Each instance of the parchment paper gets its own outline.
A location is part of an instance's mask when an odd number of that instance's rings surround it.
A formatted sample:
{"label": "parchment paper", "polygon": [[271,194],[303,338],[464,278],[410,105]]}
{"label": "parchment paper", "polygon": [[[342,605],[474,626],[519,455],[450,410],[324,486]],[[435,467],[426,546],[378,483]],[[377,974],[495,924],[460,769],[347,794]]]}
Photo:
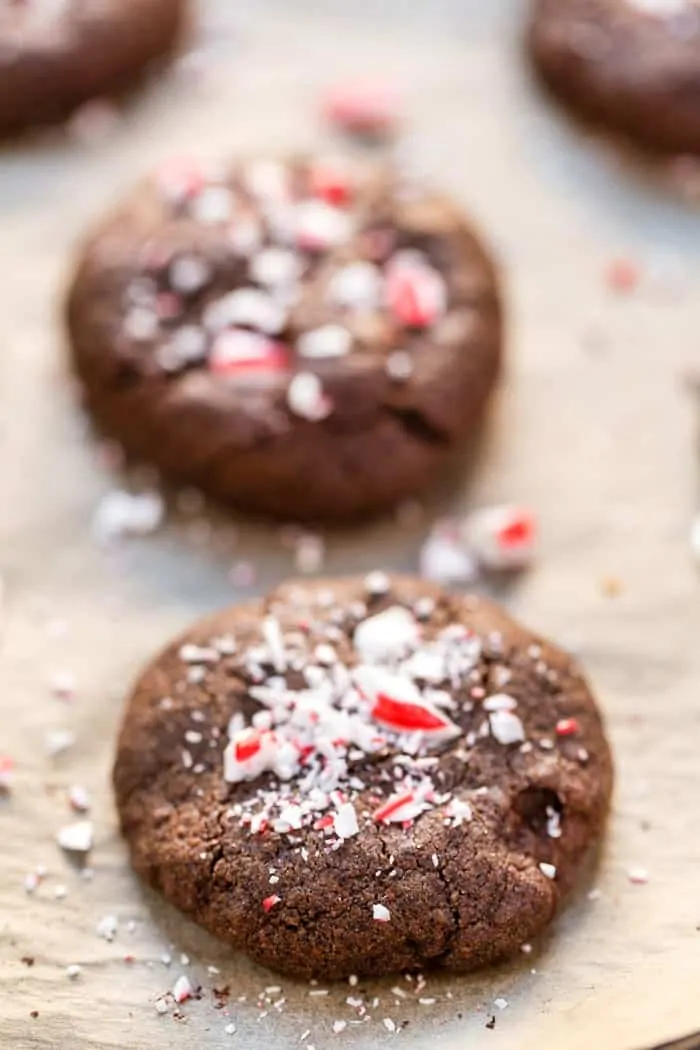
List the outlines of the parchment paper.
{"label": "parchment paper", "polygon": [[[0,153],[0,562],[5,583],[0,701],[0,750],[18,763],[14,790],[0,805],[0,1043],[11,1048],[330,1048],[398,1047],[629,1050],[700,1027],[700,762],[700,589],[686,540],[695,504],[694,419],[679,375],[699,343],[700,219],[563,121],[530,84],[518,48],[519,3],[501,0],[424,3],[261,2],[208,4],[203,83],[179,72],[140,98],[111,139],[91,147],[57,139]],[[322,86],[356,72],[380,73],[404,86],[410,118],[407,148],[427,172],[460,197],[486,230],[505,267],[510,317],[509,374],[477,470],[452,498],[452,510],[498,500],[521,501],[537,510],[543,533],[538,567],[502,596],[523,620],[580,651],[606,712],[619,766],[615,807],[602,864],[541,947],[502,969],[461,979],[430,978],[419,997],[406,980],[334,987],[325,995],[250,966],[141,890],[129,871],[116,830],[108,777],[120,704],[131,677],[156,646],[199,614],[248,593],[230,582],[229,569],[239,559],[256,565],[260,590],[294,568],[277,530],[197,513],[173,514],[160,534],[105,550],[92,536],[91,519],[101,496],[120,482],[100,461],[78,413],[63,364],[58,309],[72,246],[87,223],[152,162],[174,153],[251,151],[319,144],[335,148],[315,115]],[[329,538],[325,571],[350,572],[377,566],[413,569],[426,524],[389,523]],[[95,835],[91,882],[70,868],[53,839],[71,818],[64,793],[74,783],[92,792]],[[153,1005],[183,972],[203,988],[202,999],[159,1017]],[[614,295],[605,281],[606,268],[619,256],[640,264],[642,283],[632,296]],[[53,759],[44,752],[45,733],[63,726],[76,732],[75,746]],[[75,675],[76,695],[70,703],[53,697],[49,682],[60,671]],[[40,863],[50,871],[34,895],[25,894],[23,880]],[[109,944],[94,929],[106,914],[119,919],[118,936]],[[348,994],[369,1003],[365,1019],[335,1034],[334,1021],[359,1021]],[[213,986],[231,990],[223,1009],[217,1009]],[[632,884],[629,871],[646,868],[648,883]],[[64,971],[71,963],[83,968],[74,981]]]}

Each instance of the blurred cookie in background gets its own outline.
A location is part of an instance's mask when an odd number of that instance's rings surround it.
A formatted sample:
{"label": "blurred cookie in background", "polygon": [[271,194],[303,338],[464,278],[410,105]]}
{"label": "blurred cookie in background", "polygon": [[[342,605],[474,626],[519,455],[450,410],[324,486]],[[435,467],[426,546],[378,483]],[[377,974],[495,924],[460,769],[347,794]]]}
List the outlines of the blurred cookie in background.
{"label": "blurred cookie in background", "polygon": [[115,98],[132,87],[155,65],[173,53],[184,34],[189,8],[188,0],[8,0],[0,4],[0,136],[12,136],[29,129],[63,122],[88,102]]}
{"label": "blurred cookie in background", "polygon": [[573,110],[609,130],[625,136],[647,150],[666,153],[700,155],[700,3],[696,0],[534,0],[528,34],[528,48],[539,75],[558,97]]}
{"label": "blurred cookie in background", "polygon": [[476,431],[499,373],[501,353],[501,308],[495,267],[456,204],[393,169],[310,158],[214,164],[183,160],[167,163],[136,187],[86,241],[70,291],[67,316],[74,365],[83,384],[87,406],[103,432],[119,441],[129,457],[157,466],[164,476],[193,484],[207,494],[243,509],[293,520],[350,520],[392,508],[431,485],[448,458]]}

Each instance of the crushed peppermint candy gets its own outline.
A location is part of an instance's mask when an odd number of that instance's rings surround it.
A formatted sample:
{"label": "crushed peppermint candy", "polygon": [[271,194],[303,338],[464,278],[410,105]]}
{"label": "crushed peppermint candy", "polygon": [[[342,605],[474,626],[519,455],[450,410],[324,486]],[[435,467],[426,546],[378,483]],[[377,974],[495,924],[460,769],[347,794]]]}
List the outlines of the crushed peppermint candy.
{"label": "crushed peppermint candy", "polygon": [[458,532],[449,522],[438,522],[422,546],[420,553],[420,573],[424,578],[440,584],[469,583],[477,577],[477,565],[475,559],[462,542]]}
{"label": "crushed peppermint candy", "polygon": [[115,939],[118,931],[118,920],[116,916],[109,914],[102,917],[97,924],[96,928],[96,932],[99,937],[110,943]]}
{"label": "crushed peppermint candy", "polygon": [[373,905],[372,909],[373,915],[373,919],[378,922],[385,923],[390,921],[391,917],[390,910],[384,905],[379,903]]}
{"label": "crushed peppermint candy", "polygon": [[294,377],[289,385],[287,393],[287,402],[290,409],[295,415],[311,422],[319,422],[325,419],[331,414],[333,407],[332,401],[324,392],[321,381],[316,374],[308,372],[299,372]]}
{"label": "crushed peppermint candy", "polygon": [[538,866],[542,874],[547,878],[551,880],[555,880],[557,873],[557,869],[555,865],[545,862],[541,862]]}
{"label": "crushed peppermint candy", "polygon": [[519,717],[508,710],[497,710],[488,716],[492,736],[501,744],[505,746],[522,742],[525,738],[524,727]]}
{"label": "crushed peppermint candy", "polygon": [[176,981],[171,992],[176,1003],[181,1004],[191,998],[194,994],[194,989],[189,979],[186,975],[181,975]]}
{"label": "crushed peppermint candy", "polygon": [[62,827],[55,838],[59,846],[68,853],[85,854],[92,850],[93,840],[93,827],[90,821],[79,821]]}
{"label": "crushed peppermint candy", "polygon": [[537,539],[536,521],[532,513],[522,508],[508,505],[481,508],[468,515],[463,524],[463,537],[468,548],[485,568],[498,571],[523,569],[529,566],[534,558]]}
{"label": "crushed peppermint candy", "polygon": [[69,788],[67,796],[69,804],[73,810],[79,813],[85,813],[89,811],[91,804],[90,796],[87,790],[81,785],[73,785]]}
{"label": "crushed peppermint candy", "polygon": [[162,495],[154,491],[134,494],[121,490],[115,490],[103,497],[98,506],[93,517],[92,526],[93,535],[98,543],[108,543],[124,537],[150,535],[162,525],[165,515],[165,505]]}
{"label": "crushed peppermint candy", "polygon": [[343,357],[350,352],[352,345],[352,335],[345,327],[335,324],[330,324],[307,332],[300,336],[297,342],[297,350],[302,357],[316,359]]}

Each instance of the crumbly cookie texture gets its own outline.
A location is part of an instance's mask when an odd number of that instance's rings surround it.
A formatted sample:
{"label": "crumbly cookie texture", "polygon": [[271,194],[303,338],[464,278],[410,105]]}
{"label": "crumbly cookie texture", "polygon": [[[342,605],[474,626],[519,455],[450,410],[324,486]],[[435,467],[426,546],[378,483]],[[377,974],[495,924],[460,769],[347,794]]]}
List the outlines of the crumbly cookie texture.
{"label": "crumbly cookie texture", "polygon": [[433,482],[437,468],[477,427],[499,371],[501,346],[500,304],[494,267],[454,203],[395,171],[309,157],[289,160],[258,160],[222,165],[183,160],[166,163],[136,189],[87,241],[69,294],[68,323],[75,366],[83,382],[87,405],[102,428],[118,438],[128,453],[239,507],[293,519],[348,519],[394,506]]}
{"label": "crumbly cookie texture", "polygon": [[0,135],[13,135],[30,128],[64,121],[83,104],[118,96],[131,87],[156,63],[166,58],[175,50],[186,30],[190,8],[188,0],[22,0],[15,2],[5,0],[0,6]]}
{"label": "crumbly cookie texture", "polygon": [[154,661],[136,684],[124,717],[113,774],[120,819],[136,871],[185,913],[262,964],[294,975],[327,979],[433,967],[466,971],[512,954],[548,925],[589,849],[602,834],[612,786],[611,757],[594,699],[570,656],[517,625],[498,607],[476,596],[453,596],[423,581],[374,573],[363,580],[328,580],[285,584],[264,600],[226,610],[195,626]]}
{"label": "crumbly cookie texture", "polygon": [[695,0],[533,0],[528,42],[535,65],[544,80],[566,104],[613,132],[620,133],[644,148],[674,154],[700,154],[700,112],[696,103],[700,85],[700,4]]}

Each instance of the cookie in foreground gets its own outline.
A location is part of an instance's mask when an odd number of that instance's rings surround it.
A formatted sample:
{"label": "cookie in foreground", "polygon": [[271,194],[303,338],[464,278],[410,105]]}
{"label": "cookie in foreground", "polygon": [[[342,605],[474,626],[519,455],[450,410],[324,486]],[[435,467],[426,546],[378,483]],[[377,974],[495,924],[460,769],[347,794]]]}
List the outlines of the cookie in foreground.
{"label": "cookie in foreground", "polygon": [[545,82],[566,105],[610,131],[620,133],[647,150],[676,154],[700,154],[700,7],[695,0],[533,0],[528,44],[534,65]]}
{"label": "cookie in foreground", "polygon": [[261,964],[295,976],[329,979],[435,967],[465,971],[508,957],[548,926],[586,856],[602,835],[612,789],[612,761],[599,712],[583,677],[567,654],[515,623],[501,608],[479,597],[450,595],[425,581],[373,572],[367,578],[290,582],[263,599],[227,609],[195,625],[152,662],[135,686],[124,715],[113,774],[117,803],[134,870],[188,916]]}
{"label": "cookie in foreground", "polygon": [[395,170],[308,158],[216,164],[185,160],[166,163],[135,188],[87,240],[70,290],[67,313],[73,361],[84,388],[86,404],[102,430],[118,440],[129,455],[240,509],[296,520],[349,520],[389,509],[431,485],[444,462],[477,430],[500,369],[501,311],[495,268],[456,204]]}
{"label": "cookie in foreground", "polygon": [[184,30],[189,7],[187,0],[23,0],[19,3],[0,3],[0,136],[17,134],[29,128],[62,122],[82,105],[93,100],[115,97],[133,86],[153,64],[172,54]]}

